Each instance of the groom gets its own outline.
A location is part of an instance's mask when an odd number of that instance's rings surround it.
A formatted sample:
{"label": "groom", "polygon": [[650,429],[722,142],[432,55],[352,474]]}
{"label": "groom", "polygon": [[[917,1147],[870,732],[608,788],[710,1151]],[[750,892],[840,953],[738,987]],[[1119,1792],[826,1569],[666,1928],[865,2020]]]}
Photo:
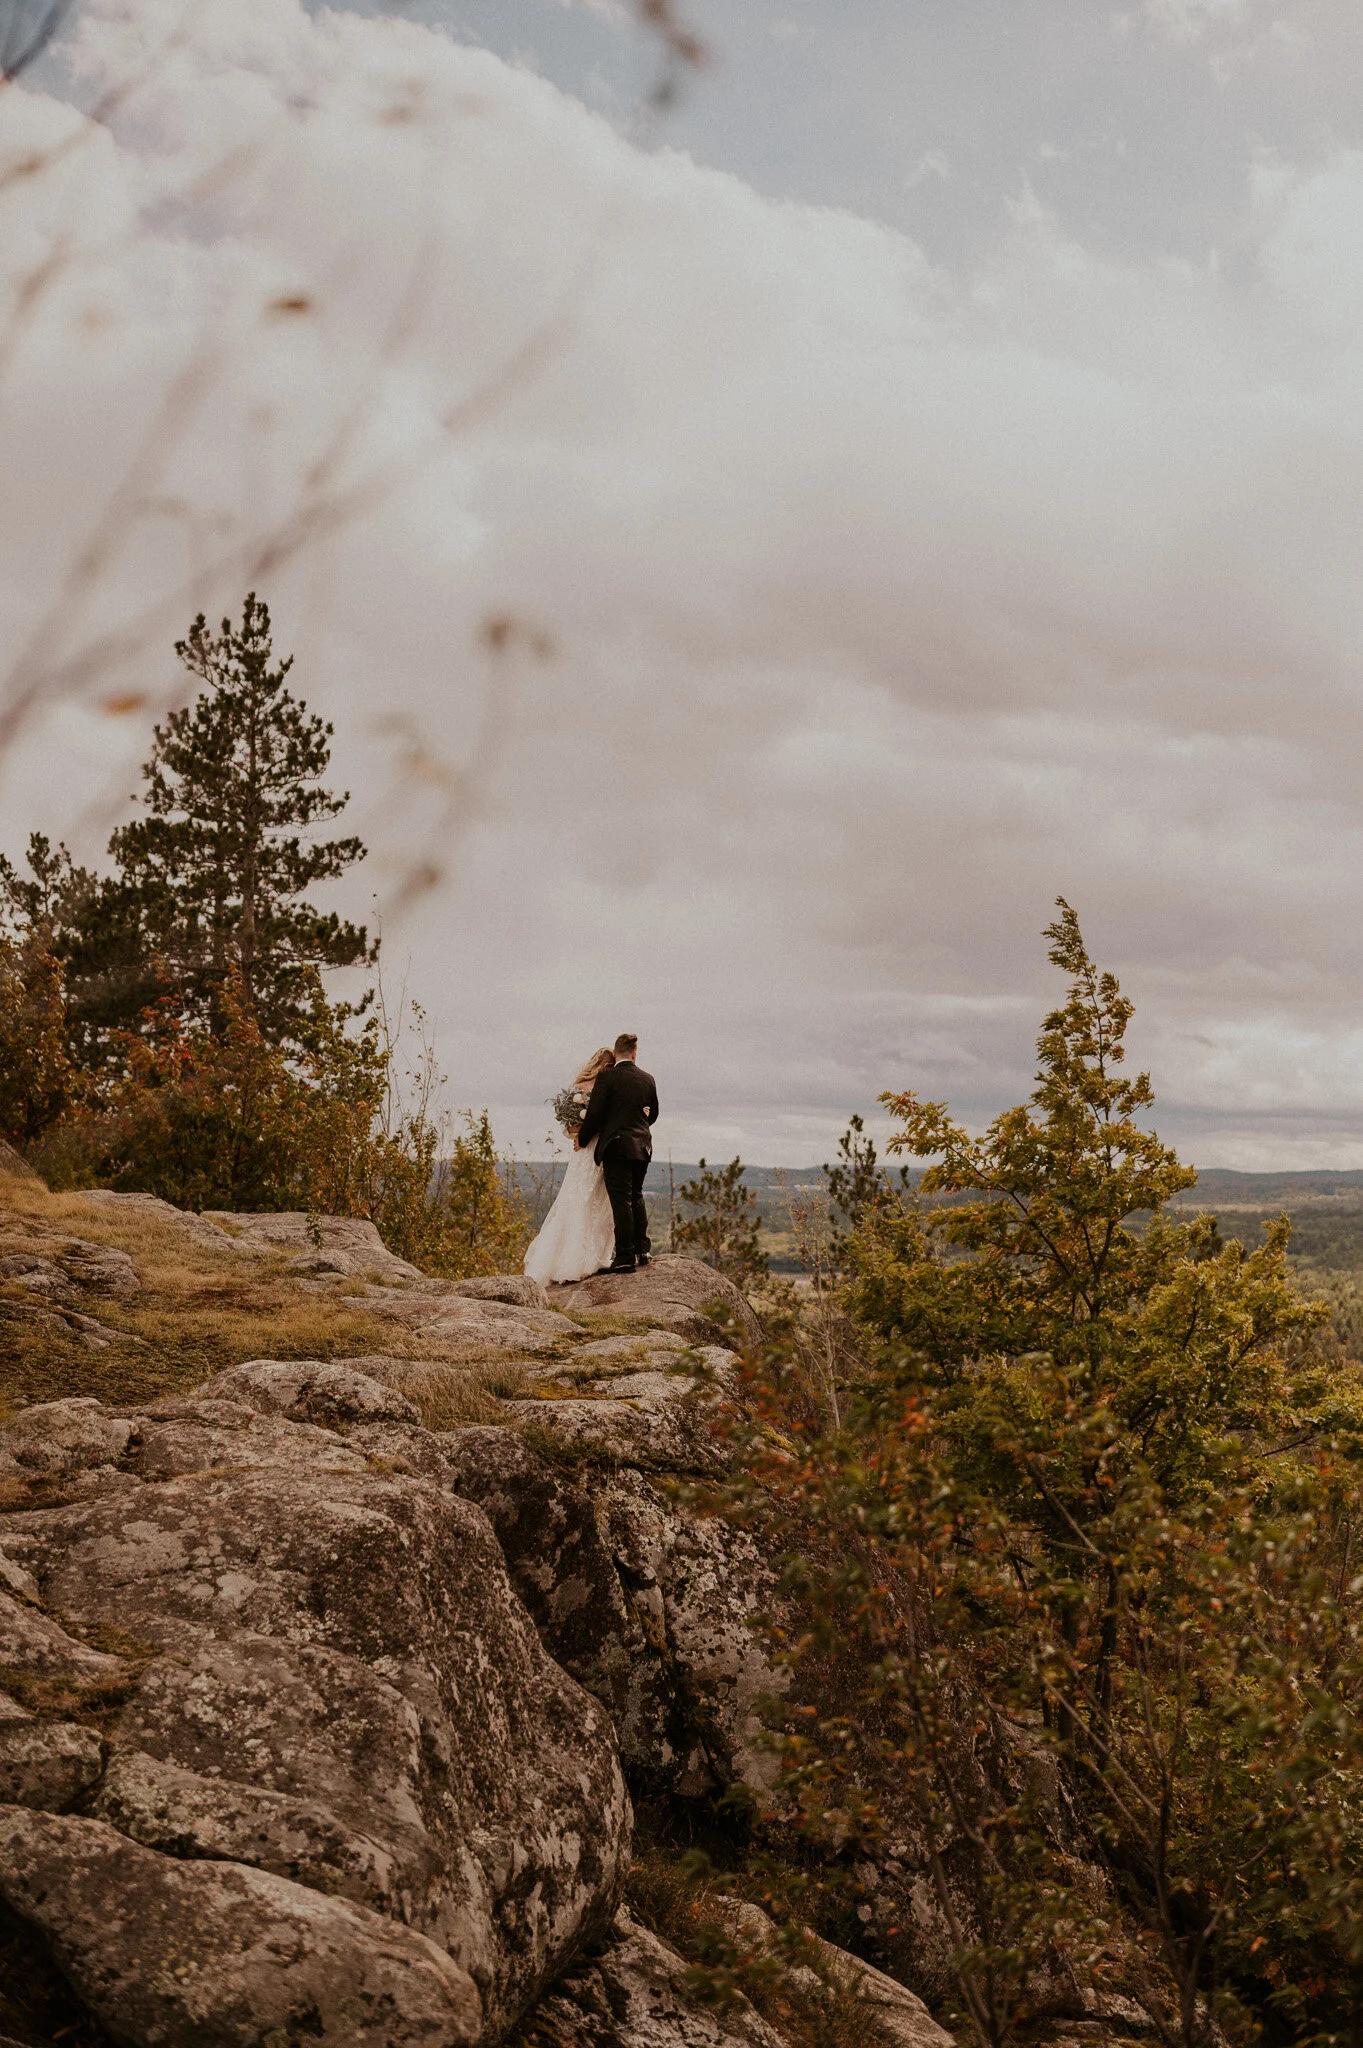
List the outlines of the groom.
{"label": "groom", "polygon": [[614,1041],[615,1065],[598,1074],[576,1142],[579,1150],[596,1140],[595,1157],[603,1172],[615,1227],[614,1260],[610,1272],[629,1272],[649,1263],[650,1248],[643,1185],[651,1155],[651,1127],[660,1113],[654,1079],[636,1065],[637,1036],[623,1033]]}

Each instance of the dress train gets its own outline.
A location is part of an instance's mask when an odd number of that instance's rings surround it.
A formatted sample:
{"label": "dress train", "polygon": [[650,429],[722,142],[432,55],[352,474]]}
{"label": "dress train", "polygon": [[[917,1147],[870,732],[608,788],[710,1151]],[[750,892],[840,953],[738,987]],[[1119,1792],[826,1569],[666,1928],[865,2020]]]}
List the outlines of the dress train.
{"label": "dress train", "polygon": [[571,1282],[582,1279],[611,1264],[614,1247],[614,1223],[602,1170],[590,1148],[571,1154],[562,1184],[539,1232],[526,1251],[523,1270],[542,1284]]}

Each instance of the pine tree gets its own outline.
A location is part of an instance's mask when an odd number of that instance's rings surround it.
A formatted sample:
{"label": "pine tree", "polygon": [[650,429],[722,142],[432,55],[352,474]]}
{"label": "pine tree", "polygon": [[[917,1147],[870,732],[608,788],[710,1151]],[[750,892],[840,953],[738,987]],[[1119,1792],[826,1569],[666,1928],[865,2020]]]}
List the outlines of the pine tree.
{"label": "pine tree", "polygon": [[171,1006],[182,1020],[221,1025],[223,992],[230,979],[243,1008],[270,1043],[299,1043],[306,1039],[320,968],[353,966],[375,957],[364,930],[304,901],[304,892],[343,873],[367,851],[357,837],[314,841],[302,835],[339,814],[349,799],[323,787],[333,729],[285,687],[293,657],[274,663],[268,607],[250,593],[237,628],[227,619],[214,637],[201,614],[175,650],[188,670],[208,686],[195,702],[155,727],[152,755],[144,766],[146,815],[114,832],[108,848],[120,872],[103,908],[110,933],[135,924],[142,957],[156,959]]}
{"label": "pine tree", "polygon": [[875,1141],[865,1134],[864,1118],[854,1113],[838,1145],[839,1160],[822,1166],[829,1197],[829,1262],[836,1272],[845,1267],[851,1235],[871,1213],[886,1207],[902,1207],[912,1193],[910,1170],[902,1166],[894,1177],[879,1164]]}
{"label": "pine tree", "polygon": [[670,1249],[694,1254],[745,1288],[766,1278],[769,1263],[760,1245],[761,1222],[753,1191],[744,1184],[742,1159],[737,1157],[725,1167],[710,1170],[703,1157],[699,1162],[699,1178],[684,1183],[677,1195],[692,1213],[674,1225]]}

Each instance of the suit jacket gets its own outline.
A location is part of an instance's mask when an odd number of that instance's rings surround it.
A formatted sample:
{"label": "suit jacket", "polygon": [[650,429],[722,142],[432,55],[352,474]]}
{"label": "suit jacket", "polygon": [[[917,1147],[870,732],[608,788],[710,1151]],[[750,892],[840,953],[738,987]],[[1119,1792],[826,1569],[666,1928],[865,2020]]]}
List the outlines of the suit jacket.
{"label": "suit jacket", "polygon": [[583,1149],[595,1139],[595,1158],[601,1164],[608,1147],[618,1144],[627,1156],[636,1159],[650,1159],[652,1151],[650,1128],[660,1114],[654,1078],[631,1061],[620,1061],[597,1076],[577,1140]]}

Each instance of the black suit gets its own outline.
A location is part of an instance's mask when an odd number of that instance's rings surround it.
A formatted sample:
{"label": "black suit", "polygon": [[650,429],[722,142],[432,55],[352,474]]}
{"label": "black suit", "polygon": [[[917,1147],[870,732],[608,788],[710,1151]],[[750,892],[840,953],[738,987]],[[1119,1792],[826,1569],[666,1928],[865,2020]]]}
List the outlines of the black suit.
{"label": "black suit", "polygon": [[583,1149],[594,1140],[596,1161],[601,1164],[615,1224],[615,1263],[628,1263],[650,1252],[643,1184],[652,1152],[651,1127],[660,1113],[654,1080],[631,1060],[621,1060],[597,1076],[577,1141]]}

